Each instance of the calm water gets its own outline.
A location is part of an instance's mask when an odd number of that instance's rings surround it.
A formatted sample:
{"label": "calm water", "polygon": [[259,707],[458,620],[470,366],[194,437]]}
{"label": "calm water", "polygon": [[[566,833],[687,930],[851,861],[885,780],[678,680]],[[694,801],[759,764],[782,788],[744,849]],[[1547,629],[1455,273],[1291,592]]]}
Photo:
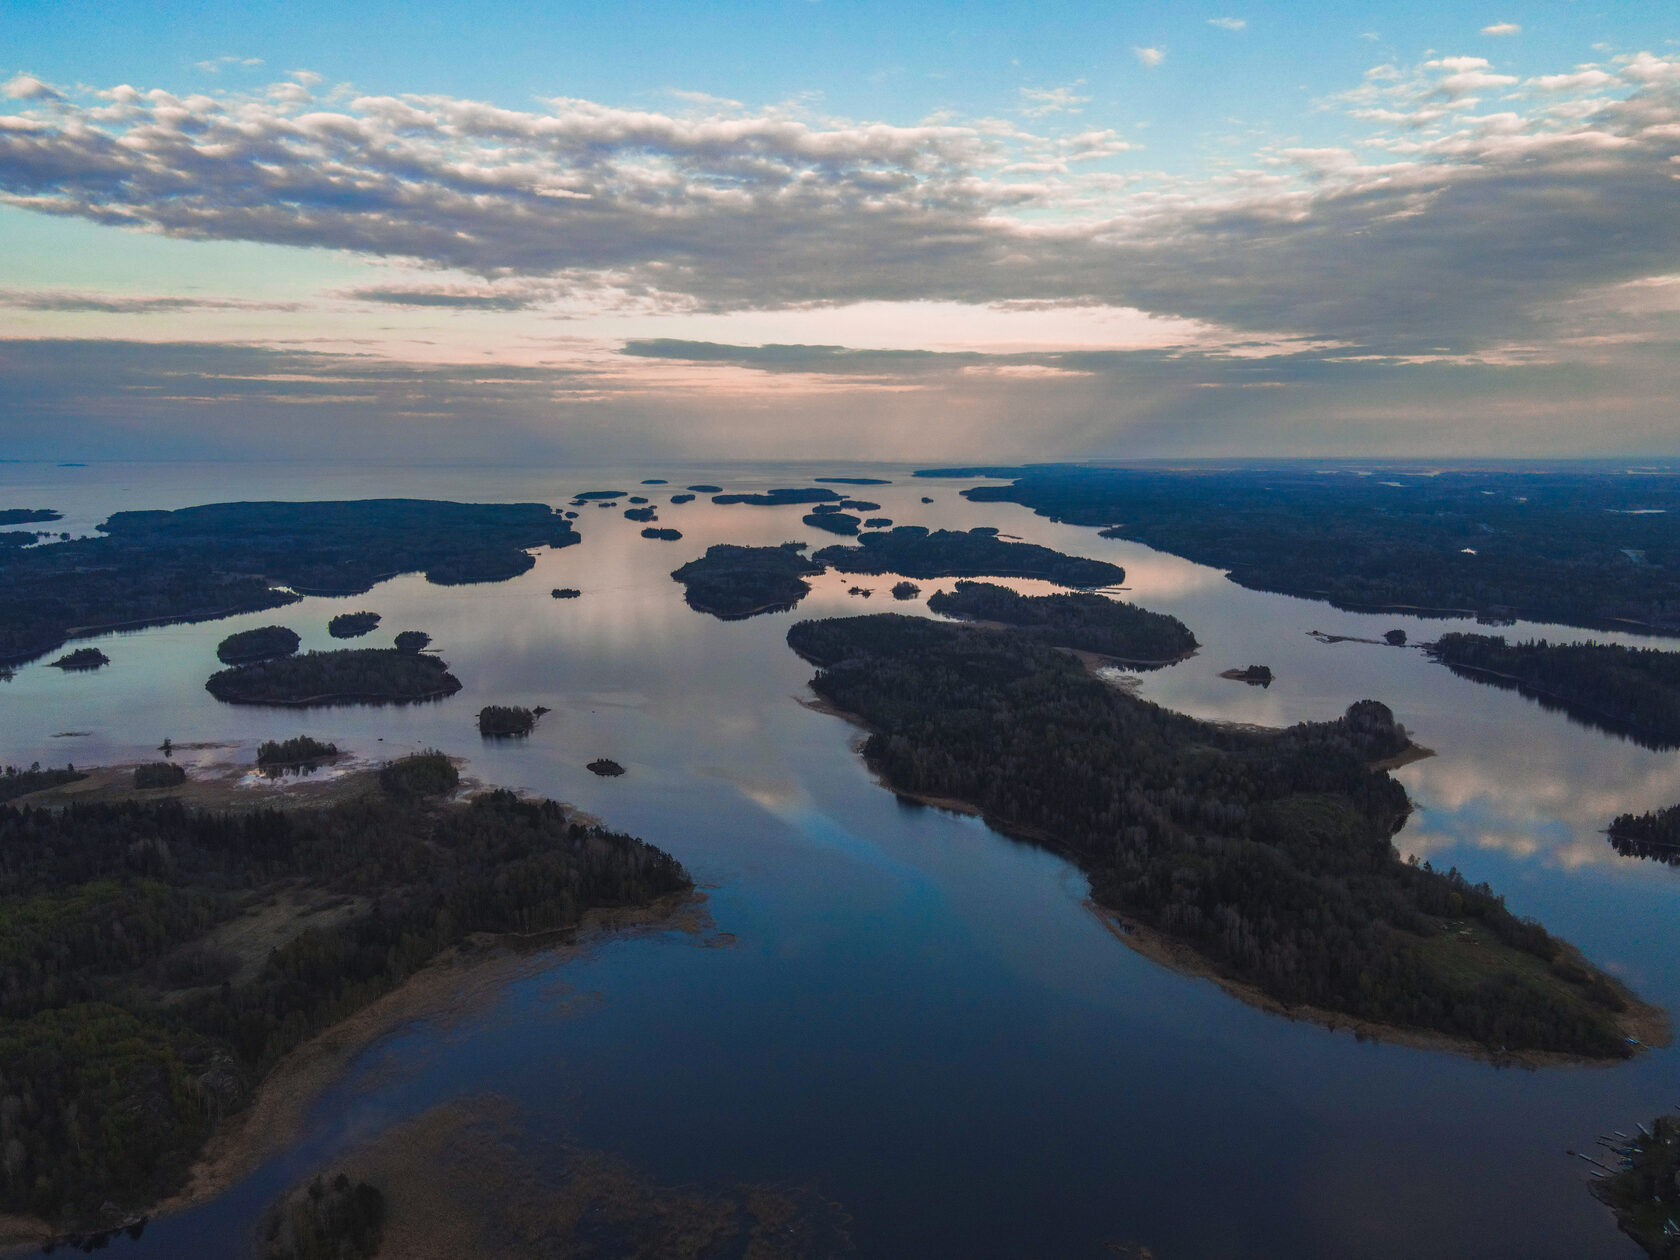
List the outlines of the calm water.
{"label": "calm water", "polygon": [[[531,1126],[615,1153],[655,1180],[713,1185],[768,1181],[812,1186],[846,1208],[861,1255],[1102,1256],[1109,1243],[1146,1244],[1163,1260],[1197,1257],[1630,1257],[1639,1254],[1585,1191],[1580,1164],[1562,1154],[1680,1102],[1674,1050],[1611,1069],[1503,1070],[1449,1056],[1369,1043],[1260,1013],[1127,951],[1084,909],[1085,879],[1063,861],[955,816],[901,805],[867,776],[847,724],[800,706],[811,671],[783,643],[795,618],[926,607],[889,599],[890,578],[865,578],[873,599],[847,596],[854,579],[830,573],[795,612],[727,624],[687,609],[668,571],[717,542],[833,541],[799,523],[802,509],[711,505],[705,498],[660,511],[682,542],[649,542],[617,510],[581,509],[582,545],[538,555],[536,570],[510,583],[450,589],[403,577],[352,599],[313,599],[275,612],[94,639],[113,664],[82,676],[30,664],[0,688],[0,761],[91,764],[148,757],[163,738],[234,746],[190,755],[204,761],[249,760],[259,739],[308,732],[372,759],[431,744],[469,759],[474,776],[568,800],[672,851],[710,891],[709,911],[735,945],[711,949],[676,931],[620,939],[516,981],[464,1020],[412,1023],[371,1048],[317,1106],[304,1139],[219,1201],[149,1228],[140,1253],[232,1256],[271,1197],[355,1138],[442,1101],[492,1090],[516,1099]],[[1206,646],[1188,663],[1143,677],[1142,694],[1198,716],[1274,725],[1333,716],[1364,695],[1381,699],[1435,756],[1398,772],[1418,807],[1398,846],[1486,881],[1656,1002],[1680,1008],[1675,869],[1616,857],[1599,832],[1613,814],[1680,802],[1680,764],[1388,646],[1316,643],[1309,630],[1374,638],[1397,625],[1419,640],[1457,624],[1355,614],[1237,588],[1216,571],[956,494],[968,482],[911,481],[906,470],[738,467],[552,470],[0,465],[0,506],[57,506],[71,531],[90,528],[113,510],[246,498],[434,497],[562,503],[578,490],[619,487],[662,502],[689,481],[759,489],[838,472],[892,476],[894,485],[854,489],[900,523],[995,526],[1034,542],[1123,564],[1135,600],[1183,618]],[[234,630],[280,621],[325,648],[328,616],[364,606],[385,616],[373,642],[408,627],[427,631],[466,689],[437,705],[292,713],[222,706],[203,690],[219,639]],[[481,742],[472,723],[479,706],[500,702],[553,708],[525,742]],[[1278,681],[1264,692],[1216,676],[1251,661],[1272,666]],[[618,759],[629,774],[601,780],[582,769],[596,755]],[[1584,639],[1585,633],[1523,624],[1510,633]],[[581,600],[551,600],[554,586],[581,587]]]}

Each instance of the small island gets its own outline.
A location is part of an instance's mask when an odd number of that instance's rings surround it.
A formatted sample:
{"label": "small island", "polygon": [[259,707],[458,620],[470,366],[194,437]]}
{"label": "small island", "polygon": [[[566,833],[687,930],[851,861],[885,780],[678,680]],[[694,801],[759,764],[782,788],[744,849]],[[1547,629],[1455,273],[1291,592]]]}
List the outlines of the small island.
{"label": "small island", "polygon": [[1073,657],[1019,632],[882,614],[796,623],[788,633],[789,646],[820,669],[811,685],[824,702],[870,729],[863,756],[884,783],[909,800],[980,812],[995,830],[1061,850],[1086,871],[1093,898],[1118,936],[1148,956],[1212,976],[1235,995],[1282,1013],[1498,1059],[1615,1061],[1667,1036],[1665,1017],[1532,921],[1520,919],[1487,886],[1398,857],[1391,841],[1411,809],[1403,787],[1377,766],[1412,747],[1386,705],[1360,700],[1337,719],[1261,733],[1179,715],[1102,682]]}
{"label": "small island", "polygon": [[617,490],[593,490],[578,493],[574,498],[574,502],[606,501],[626,497],[626,492]]}
{"label": "small island", "polygon": [[109,663],[109,657],[100,650],[92,648],[81,648],[68,653],[50,663],[51,667],[70,672],[78,672],[96,670]]}
{"label": "small island", "polygon": [[641,536],[645,539],[667,541],[679,541],[683,536],[680,531],[673,528],[648,527],[641,530]]}
{"label": "small island", "polygon": [[394,646],[398,651],[416,653],[423,651],[431,643],[431,636],[425,632],[414,630],[406,630],[394,635]]}
{"label": "small island", "polygon": [[1175,617],[1150,611],[1128,603],[1093,594],[1059,594],[1029,597],[995,584],[959,580],[953,593],[937,592],[927,601],[930,611],[965,620],[1007,625],[1050,645],[1090,653],[1137,668],[1150,668],[1173,664],[1193,654],[1200,645],[1187,627]]}
{"label": "small island", "polygon": [[607,777],[623,776],[626,772],[625,767],[612,759],[604,758],[598,758],[587,764],[586,768],[598,776]]}
{"label": "small island", "polygon": [[816,477],[812,479],[819,483],[861,486],[872,486],[892,484],[891,480],[866,477]]}
{"label": "small island", "polygon": [[893,518],[877,516],[868,518],[864,522],[865,527],[871,529],[884,529],[893,526]]}
{"label": "small island", "polygon": [[420,653],[378,648],[311,652],[233,667],[212,675],[205,687],[219,700],[230,703],[303,707],[363,703],[408,703],[445,697],[460,690],[462,684],[437,657]]}
{"label": "small island", "polygon": [[696,496],[692,493],[677,493],[672,495],[669,501],[674,505],[678,505],[693,502]]}
{"label": "small island", "polygon": [[[907,580],[896,582],[891,589],[891,594],[895,600],[904,601],[913,600],[921,594],[921,587],[915,583]],[[938,593],[932,598],[939,598]]]}
{"label": "small island", "polygon": [[1239,681],[1252,686],[1269,687],[1274,680],[1273,672],[1268,666],[1252,664],[1241,668],[1234,667],[1221,671],[1219,677],[1229,680]]}
{"label": "small island", "polygon": [[46,522],[62,519],[62,513],[53,509],[0,509],[0,526],[8,526],[20,524]]}
{"label": "small island", "polygon": [[367,610],[336,615],[328,622],[328,632],[333,638],[344,639],[360,637],[372,632],[380,624],[381,615]]}
{"label": "small island", "polygon": [[806,543],[791,542],[775,547],[753,547],[719,543],[709,548],[705,555],[672,572],[672,578],[684,586],[686,603],[697,611],[732,620],[792,608],[811,591],[804,578],[822,573],[825,568],[802,554]]}
{"label": "small island", "polygon": [[897,574],[912,578],[969,577],[989,576],[1045,579],[1067,587],[1088,588],[1117,585],[1124,581],[1124,569],[1108,562],[1071,556],[1038,545],[1000,540],[995,529],[983,526],[969,531],[931,530],[920,526],[900,526],[891,530],[861,535],[858,546],[829,546],[812,557],[844,573]]}
{"label": "small island", "polygon": [[554,588],[551,592],[552,599],[575,599],[580,597],[582,593],[580,589],[576,588]]}
{"label": "small island", "polygon": [[532,731],[539,716],[548,711],[540,707],[533,709],[515,706],[489,705],[481,709],[477,717],[478,728],[482,736],[489,737],[526,736]]}
{"label": "small island", "polygon": [[224,664],[235,665],[296,653],[302,639],[293,631],[283,626],[271,625],[234,633],[223,639],[217,646],[217,657]]}
{"label": "small island", "polygon": [[183,767],[173,762],[165,761],[143,764],[135,767],[133,774],[133,783],[136,790],[152,790],[176,787],[184,783],[187,777]]}
{"label": "small island", "polygon": [[625,509],[623,515],[630,520],[645,523],[654,521],[657,517],[656,507],[651,506]]}
{"label": "small island", "polygon": [[695,484],[687,487],[687,490],[692,492],[706,494],[720,493],[722,489],[721,486],[709,484]]}
{"label": "small island", "polygon": [[339,756],[339,749],[335,744],[319,741],[304,734],[284,741],[266,740],[259,745],[256,757],[258,767],[266,771],[299,768],[312,768]]}
{"label": "small island", "polygon": [[1627,813],[1617,816],[1607,828],[1608,839],[1617,852],[1623,855],[1659,860],[1671,864],[1680,865],[1680,805],[1672,805],[1661,809],[1637,815]]}
{"label": "small island", "polygon": [[841,535],[854,536],[858,534],[862,522],[860,517],[837,510],[827,512],[814,512],[803,517],[803,522],[808,526]]}
{"label": "small island", "polygon": [[836,505],[843,510],[863,513],[879,511],[882,505],[872,501],[850,498],[844,498]]}
{"label": "small island", "polygon": [[839,501],[842,497],[838,492],[822,488],[780,488],[764,492],[715,494],[711,502],[722,505],[743,504],[762,506],[777,506],[800,505]]}

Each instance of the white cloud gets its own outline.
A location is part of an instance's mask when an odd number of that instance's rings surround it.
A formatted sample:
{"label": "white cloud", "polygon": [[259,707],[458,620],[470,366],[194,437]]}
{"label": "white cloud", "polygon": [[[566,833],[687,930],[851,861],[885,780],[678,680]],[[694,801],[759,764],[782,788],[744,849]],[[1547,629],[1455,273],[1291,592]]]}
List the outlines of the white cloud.
{"label": "white cloud", "polygon": [[1164,49],[1153,47],[1134,46],[1133,51],[1135,58],[1146,68],[1154,68],[1161,64],[1165,57]]}
{"label": "white cloud", "polygon": [[1085,82],[1081,79],[1070,85],[1050,89],[1020,88],[1021,104],[1020,113],[1029,118],[1041,117],[1060,112],[1079,113],[1092,98],[1077,91]]}
{"label": "white cloud", "polygon": [[1481,31],[1482,35],[1495,36],[1509,36],[1521,33],[1522,27],[1518,24],[1507,22],[1498,22],[1484,27]]}
{"label": "white cloud", "polygon": [[1217,17],[1208,19],[1208,24],[1220,29],[1232,32],[1237,32],[1246,29],[1247,25],[1246,19],[1235,17]]}
{"label": "white cloud", "polygon": [[20,73],[9,80],[0,88],[0,94],[12,99],[50,101],[63,100],[63,96],[58,90],[33,75]]}

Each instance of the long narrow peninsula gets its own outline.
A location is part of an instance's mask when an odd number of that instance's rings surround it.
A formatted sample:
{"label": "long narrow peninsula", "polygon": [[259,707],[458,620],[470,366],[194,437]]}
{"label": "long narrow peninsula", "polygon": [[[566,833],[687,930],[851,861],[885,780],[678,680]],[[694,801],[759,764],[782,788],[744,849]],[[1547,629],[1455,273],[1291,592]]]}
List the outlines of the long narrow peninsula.
{"label": "long narrow peninsula", "polygon": [[1236,729],[1179,715],[1102,683],[1069,655],[1019,633],[888,614],[797,623],[788,633],[790,646],[821,669],[811,686],[827,702],[871,729],[863,754],[886,785],[908,797],[975,808],[998,830],[1054,847],[1077,861],[1090,877],[1092,896],[1137,947],[1210,974],[1243,997],[1296,1014],[1496,1057],[1621,1060],[1640,1042],[1666,1038],[1666,1020],[1537,924],[1513,915],[1489,888],[1398,857],[1391,841],[1411,808],[1403,788],[1375,764],[1407,751],[1409,739],[1383,704],[1361,700],[1339,718],[1268,733]]}

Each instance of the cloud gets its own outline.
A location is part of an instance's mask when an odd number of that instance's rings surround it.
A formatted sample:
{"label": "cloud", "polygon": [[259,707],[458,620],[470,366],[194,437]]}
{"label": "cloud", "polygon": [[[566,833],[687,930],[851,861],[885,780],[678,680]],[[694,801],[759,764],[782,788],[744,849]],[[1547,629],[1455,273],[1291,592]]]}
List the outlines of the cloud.
{"label": "cloud", "polygon": [[116,295],[66,290],[28,290],[0,288],[0,307],[38,311],[131,314],[153,314],[203,310],[289,311],[301,309],[300,304],[237,299],[197,298],[193,297]]}
{"label": "cloud", "polygon": [[1087,95],[1078,94],[1077,89],[1083,85],[1084,80],[1077,80],[1073,85],[1048,89],[1038,89],[1023,87],[1019,91],[1023,103],[1019,113],[1030,118],[1037,118],[1060,112],[1079,113],[1092,98]]}
{"label": "cloud", "polygon": [[1246,29],[1248,24],[1245,18],[1233,17],[1216,17],[1208,19],[1208,24],[1217,28],[1231,32],[1237,32]]}
{"label": "cloud", "polygon": [[13,77],[0,87],[0,94],[12,99],[48,101],[60,101],[66,99],[59,91],[40,79],[32,75],[21,73]]}
{"label": "cloud", "polygon": [[1482,27],[1481,34],[1491,36],[1508,36],[1515,35],[1521,32],[1522,28],[1519,24],[1507,22],[1499,22]]}
{"label": "cloud", "polygon": [[197,68],[208,73],[216,74],[225,68],[237,67],[242,68],[257,68],[264,64],[263,58],[224,55],[195,63]]}
{"label": "cloud", "polygon": [[1166,56],[1164,50],[1154,47],[1133,46],[1133,54],[1142,66],[1152,69],[1160,65]]}
{"label": "cloud", "polygon": [[379,287],[372,286],[342,290],[336,295],[351,300],[400,306],[508,311],[525,310],[541,304],[544,294],[532,291],[518,292],[485,287],[473,289],[449,288]]}

